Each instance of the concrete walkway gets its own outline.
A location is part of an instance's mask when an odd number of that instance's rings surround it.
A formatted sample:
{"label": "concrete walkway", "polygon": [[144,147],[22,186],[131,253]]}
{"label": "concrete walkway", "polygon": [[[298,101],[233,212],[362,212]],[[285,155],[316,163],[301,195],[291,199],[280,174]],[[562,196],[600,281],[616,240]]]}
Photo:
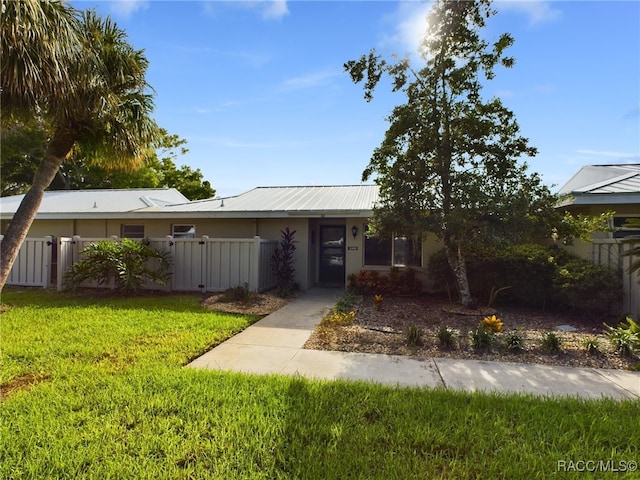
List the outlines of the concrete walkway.
{"label": "concrete walkway", "polygon": [[640,399],[640,373],[621,370],[561,367],[527,364],[439,358],[423,358],[389,355],[307,350],[302,348],[322,317],[335,303],[336,298],[342,294],[342,290],[314,288],[301,295],[281,309],[264,318],[190,363],[189,367],[263,374],[299,375],[310,378],[330,380],[337,379],[369,381],[383,384],[420,387],[441,387],[467,391],[477,390],[526,393],[548,396],[576,396],[588,398]]}

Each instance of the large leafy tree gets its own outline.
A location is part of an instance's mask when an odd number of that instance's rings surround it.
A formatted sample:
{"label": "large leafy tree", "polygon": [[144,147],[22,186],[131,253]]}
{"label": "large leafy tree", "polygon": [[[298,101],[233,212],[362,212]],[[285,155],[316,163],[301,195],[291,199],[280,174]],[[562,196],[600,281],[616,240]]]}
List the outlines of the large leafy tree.
{"label": "large leafy tree", "polygon": [[76,145],[94,160],[123,165],[136,165],[143,161],[158,133],[158,128],[150,116],[153,106],[152,97],[145,76],[148,63],[142,51],[134,49],[127,41],[125,33],[109,19],[102,19],[90,10],[81,14],[69,7],[53,1],[23,0],[3,2],[0,32],[2,39],[1,77],[3,124],[13,118],[42,117],[52,129],[44,153],[29,189],[5,233],[0,252],[0,289],[4,285],[19,249],[39,208],[44,192],[56,175],[63,161]]}
{"label": "large leafy tree", "polygon": [[[91,162],[78,148],[74,148],[62,164],[48,190],[120,188],[176,188],[188,198],[192,200],[210,198],[216,194],[209,181],[204,180],[202,172],[185,165],[178,167],[176,163],[178,156],[188,153],[185,140],[174,134],[169,134],[165,129],[159,129],[159,137],[152,147],[152,150],[142,165],[136,168]],[[36,121],[23,123],[13,123],[2,127],[3,148],[0,152],[0,166],[2,173],[0,180],[0,195],[5,196],[25,193],[29,188],[34,175],[44,154],[47,135],[43,125]]]}
{"label": "large leafy tree", "polygon": [[390,125],[380,146],[376,148],[363,174],[363,181],[373,176],[380,187],[381,201],[374,213],[373,226],[380,233],[400,232],[417,237],[430,231],[442,240],[449,263],[456,276],[462,303],[468,306],[473,303],[466,272],[465,254],[477,242],[505,242],[550,235],[549,220],[560,220],[554,208],[556,200],[537,174],[528,173],[526,164],[520,162],[521,156],[534,156],[537,152],[520,133],[514,114],[497,98],[486,99],[481,95],[483,82],[493,78],[495,66],[512,67],[515,60],[505,55],[505,51],[514,41],[506,32],[491,43],[480,35],[487,19],[495,13],[488,0],[464,1],[436,0],[427,18],[426,34],[421,45],[422,68],[414,68],[407,59],[388,62],[373,50],[359,59],[346,62],[345,68],[355,83],[363,82],[366,101],[372,100],[374,90],[384,75],[391,78],[394,91],[403,91],[407,102],[394,108],[388,119]]}

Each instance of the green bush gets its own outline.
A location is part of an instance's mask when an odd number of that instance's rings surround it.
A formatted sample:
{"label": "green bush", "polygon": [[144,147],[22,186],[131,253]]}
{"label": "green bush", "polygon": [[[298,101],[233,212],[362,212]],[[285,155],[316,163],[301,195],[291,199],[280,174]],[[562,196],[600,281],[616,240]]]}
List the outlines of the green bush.
{"label": "green bush", "polygon": [[504,338],[504,345],[508,350],[516,352],[522,351],[524,349],[525,341],[525,337],[522,331],[514,330],[507,333]]}
{"label": "green bush", "polygon": [[581,311],[591,310],[606,313],[611,312],[615,305],[621,301],[622,290],[621,277],[618,272],[592,263],[588,261],[576,258],[556,270],[553,283],[554,291],[554,303]]}
{"label": "green bush", "polygon": [[171,275],[171,257],[169,252],[160,251],[151,247],[147,238],[140,241],[124,238],[118,241],[106,240],[91,243],[81,252],[81,260],[74,264],[65,275],[65,284],[72,289],[78,288],[83,282],[90,281],[96,282],[98,286],[107,285],[112,285],[115,290],[126,293],[134,293],[140,290],[147,280],[164,286],[169,280]]}
{"label": "green bush", "polygon": [[222,303],[234,303],[232,302],[250,303],[255,297],[249,289],[247,284],[243,285],[239,285],[235,287],[231,287],[225,290],[222,295],[218,298],[217,302]]}
{"label": "green bush", "polygon": [[475,330],[470,332],[471,340],[472,345],[475,350],[480,351],[490,351],[493,345],[494,339],[494,334],[484,328],[480,327]]}
{"label": "green bush", "polygon": [[416,325],[412,325],[407,329],[405,333],[405,337],[406,341],[409,346],[419,346],[423,345],[422,337],[423,335],[423,331],[420,327]]}
{"label": "green bush", "polygon": [[616,349],[622,354],[629,357],[633,357],[636,351],[640,349],[640,324],[633,321],[631,317],[626,317],[625,321],[621,322],[617,327],[611,327],[605,323],[604,325],[607,330],[606,334],[609,340]]}
{"label": "green bush", "polygon": [[541,343],[542,349],[550,353],[560,353],[562,350],[562,339],[554,332],[548,332],[542,339]]}
{"label": "green bush", "polygon": [[387,276],[378,271],[362,270],[357,274],[353,274],[348,277],[348,286],[349,290],[362,294],[399,295],[415,295],[422,292],[423,286],[420,280],[416,278],[416,271],[411,268],[407,268],[401,269],[396,267],[392,267]]}
{"label": "green bush", "polygon": [[355,304],[356,299],[355,295],[349,291],[346,291],[344,294],[337,298],[335,308],[334,306],[334,311],[338,313],[347,313],[353,310],[354,302]]}
{"label": "green bush", "polygon": [[456,330],[445,326],[441,326],[437,332],[437,336],[440,347],[444,349],[451,350],[455,349],[456,345],[456,340],[457,334]]}
{"label": "green bush", "polygon": [[[474,297],[482,303],[507,304],[545,309],[549,308],[610,313],[620,301],[622,293],[621,279],[617,272],[582,259],[558,247],[526,244],[527,245],[514,245],[501,249],[485,246],[478,246],[466,254],[467,270],[470,288]],[[443,250],[431,256],[428,266],[428,273],[431,280],[451,292],[457,289],[454,277]],[[500,294],[496,296],[496,291],[501,289]]]}

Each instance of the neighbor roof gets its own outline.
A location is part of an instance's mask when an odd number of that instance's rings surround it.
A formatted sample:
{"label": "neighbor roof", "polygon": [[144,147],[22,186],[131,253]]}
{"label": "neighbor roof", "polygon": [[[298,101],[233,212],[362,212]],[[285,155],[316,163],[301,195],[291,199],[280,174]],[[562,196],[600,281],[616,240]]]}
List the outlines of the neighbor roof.
{"label": "neighbor roof", "polygon": [[[234,218],[300,216],[316,217],[329,216],[370,216],[374,205],[378,199],[378,187],[374,185],[259,187],[236,196],[195,201],[190,201],[175,189],[87,190],[46,192],[36,218],[44,219],[81,218],[195,218],[199,217],[216,218]],[[11,219],[24,195],[1,198],[0,205],[2,219]]]}
{"label": "neighbor roof", "polygon": [[581,168],[558,192],[561,197],[566,196],[562,201],[562,206],[584,204],[640,204],[640,164],[620,164],[618,165],[590,165]]}
{"label": "neighbor roof", "polygon": [[[121,213],[132,212],[152,207],[161,207],[171,204],[189,202],[187,198],[174,188],[164,188],[162,189],[114,189],[46,191],[38,211],[38,215],[77,214],[93,214],[98,215],[108,213]],[[24,198],[24,194],[0,198],[0,210],[3,218],[11,218]]]}

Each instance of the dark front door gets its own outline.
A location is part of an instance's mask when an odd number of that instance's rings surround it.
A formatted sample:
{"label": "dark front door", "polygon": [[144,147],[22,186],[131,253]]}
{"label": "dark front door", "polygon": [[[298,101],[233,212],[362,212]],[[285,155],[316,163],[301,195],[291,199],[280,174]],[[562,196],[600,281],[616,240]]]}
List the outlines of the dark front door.
{"label": "dark front door", "polygon": [[320,259],[319,280],[321,284],[344,284],[345,280],[345,226],[320,226]]}

